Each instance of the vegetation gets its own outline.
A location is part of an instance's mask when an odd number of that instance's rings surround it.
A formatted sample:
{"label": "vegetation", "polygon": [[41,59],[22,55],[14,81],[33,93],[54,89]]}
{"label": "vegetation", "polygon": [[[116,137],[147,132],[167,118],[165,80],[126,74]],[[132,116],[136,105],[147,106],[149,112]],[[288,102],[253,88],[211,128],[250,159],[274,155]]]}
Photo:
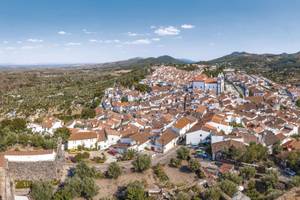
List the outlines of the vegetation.
{"label": "vegetation", "polygon": [[181,160],[187,160],[189,159],[190,151],[188,148],[184,147],[180,147],[177,151],[177,158]]}
{"label": "vegetation", "polygon": [[148,200],[148,198],[144,189],[144,186],[142,182],[136,181],[135,182],[129,183],[127,186],[125,193],[125,199],[128,200]]}
{"label": "vegetation", "polygon": [[256,169],[253,167],[247,166],[240,169],[240,175],[244,178],[242,179],[248,180],[254,177],[256,173]]}
{"label": "vegetation", "polygon": [[140,172],[142,172],[150,168],[151,166],[151,160],[150,156],[149,156],[145,154],[141,154],[139,155],[138,155],[136,159],[132,162],[133,168],[134,166],[135,171]]}
{"label": "vegetation", "polygon": [[117,179],[122,173],[122,170],[119,165],[115,162],[114,162],[110,164],[108,169],[107,174],[109,178]]}
{"label": "vegetation", "polygon": [[200,166],[200,162],[196,159],[190,159],[189,162],[189,168],[192,172],[196,172],[196,171],[200,170],[201,164]]}
{"label": "vegetation", "polygon": [[[261,74],[266,77],[276,82],[283,83],[287,83],[298,84],[300,77],[300,69],[299,67],[300,63],[300,59],[299,52],[294,54],[277,54],[279,55],[271,54],[254,54],[243,52],[235,52],[231,54],[217,59],[206,62],[202,62],[199,64],[215,65],[219,67],[225,67],[243,70],[250,74]],[[291,77],[287,80],[286,77]]]}
{"label": "vegetation", "polygon": [[91,155],[87,152],[82,152],[84,153],[79,153],[74,156],[74,161],[76,162],[80,162],[84,160],[89,158],[90,156]]}
{"label": "vegetation", "polygon": [[205,197],[205,199],[210,200],[220,200],[221,198],[221,192],[219,188],[217,187],[212,187],[208,189],[207,189],[204,195]]}
{"label": "vegetation", "polygon": [[65,143],[66,143],[71,134],[70,130],[68,128],[64,127],[60,128],[59,128],[55,130],[54,135],[55,138],[60,138],[58,137],[62,138],[62,142]]}
{"label": "vegetation", "polygon": [[296,102],[296,106],[300,108],[300,99],[297,99]]}
{"label": "vegetation", "polygon": [[136,150],[130,149],[128,150],[122,154],[121,160],[123,161],[130,160],[134,159],[136,156],[137,152],[135,151]]}
{"label": "vegetation", "polygon": [[223,192],[230,196],[231,198],[237,191],[237,185],[233,182],[229,180],[225,179],[226,180],[221,181],[219,185],[219,186]]}
{"label": "vegetation", "polygon": [[35,200],[51,200],[53,193],[53,187],[51,183],[49,182],[39,182],[41,181],[32,183],[31,188],[30,196]]}
{"label": "vegetation", "polygon": [[170,179],[169,178],[165,172],[162,165],[159,164],[153,167],[154,174],[158,177],[158,179],[162,182],[166,182]]}
{"label": "vegetation", "polygon": [[181,159],[171,158],[170,161],[169,166],[177,168],[181,165],[181,161],[183,161]]}
{"label": "vegetation", "polygon": [[35,147],[37,147],[47,149],[52,149],[56,147],[57,143],[57,138],[46,135],[35,134],[30,130],[26,128],[26,122],[24,119],[16,118],[14,119],[10,119],[4,120],[0,122],[0,151],[4,151],[8,148],[18,144],[19,145],[25,146],[29,145]]}

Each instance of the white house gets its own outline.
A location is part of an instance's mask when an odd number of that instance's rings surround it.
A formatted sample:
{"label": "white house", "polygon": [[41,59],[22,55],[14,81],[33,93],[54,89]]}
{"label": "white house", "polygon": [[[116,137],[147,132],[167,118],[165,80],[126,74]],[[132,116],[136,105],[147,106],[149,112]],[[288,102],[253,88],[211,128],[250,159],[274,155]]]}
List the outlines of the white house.
{"label": "white house", "polygon": [[196,124],[198,120],[197,119],[190,116],[188,117],[183,117],[178,120],[173,126],[172,129],[181,136],[183,135],[189,130]]}
{"label": "white house", "polygon": [[72,133],[69,138],[68,141],[67,145],[68,149],[76,149],[80,146],[84,146],[83,147],[92,149],[93,148],[97,148],[98,137],[96,132],[94,131],[82,131],[78,130],[80,131],[72,131]]}
{"label": "white house", "polygon": [[41,124],[33,123],[29,123],[27,126],[27,128],[31,129],[33,132],[38,133],[43,133],[50,134],[52,135],[56,129],[63,127],[63,122],[60,120],[53,117],[49,117],[49,118],[44,119],[42,123]]}
{"label": "white house", "polygon": [[157,141],[156,139],[154,146],[152,147],[155,151],[159,152],[164,153],[170,150],[176,146],[179,137],[175,132],[170,129],[167,129],[166,131],[162,133],[162,134]]}
{"label": "white house", "polygon": [[105,129],[106,138],[107,140],[106,142],[108,146],[109,146],[119,143],[117,142],[121,139],[121,135],[122,136],[120,132],[112,129]]}
{"label": "white house", "polygon": [[204,130],[198,129],[200,130],[192,130],[192,131],[187,133],[186,136],[186,145],[198,145],[198,144],[206,142],[210,138],[211,134],[210,132]]}

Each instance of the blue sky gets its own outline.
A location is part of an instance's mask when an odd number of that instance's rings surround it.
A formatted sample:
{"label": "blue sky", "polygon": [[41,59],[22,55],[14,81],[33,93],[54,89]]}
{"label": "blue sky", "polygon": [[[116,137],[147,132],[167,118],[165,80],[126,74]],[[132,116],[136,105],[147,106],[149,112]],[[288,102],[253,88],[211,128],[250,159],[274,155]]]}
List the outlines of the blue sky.
{"label": "blue sky", "polygon": [[179,58],[187,58],[195,60],[205,60],[215,58],[236,51],[244,51],[256,53],[279,53],[286,52],[290,53],[300,51],[300,1],[295,0],[150,0],[0,0],[0,63],[17,64],[60,63],[89,63],[113,61],[136,57],[158,56],[167,54]]}

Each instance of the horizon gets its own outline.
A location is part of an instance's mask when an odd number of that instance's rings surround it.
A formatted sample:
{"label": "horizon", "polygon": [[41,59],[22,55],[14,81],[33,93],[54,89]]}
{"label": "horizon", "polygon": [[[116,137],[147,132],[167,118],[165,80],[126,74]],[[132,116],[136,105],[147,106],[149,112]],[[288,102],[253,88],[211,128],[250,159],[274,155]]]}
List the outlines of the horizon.
{"label": "horizon", "polygon": [[197,61],[206,61],[227,55],[233,52],[248,52],[258,54],[268,53],[275,54],[299,52],[300,42],[300,28],[297,21],[300,16],[300,2],[296,0],[290,0],[283,2],[279,0],[258,0],[243,2],[236,0],[225,2],[221,0],[207,1],[189,0],[182,2],[176,2],[169,0],[161,1],[157,0],[147,1],[129,0],[131,1],[115,0],[110,1],[54,0],[48,1],[28,0],[24,6],[20,0],[9,0],[0,2],[0,65],[38,65],[95,64],[119,61],[139,57],[145,58],[169,55],[175,58],[186,59]]}

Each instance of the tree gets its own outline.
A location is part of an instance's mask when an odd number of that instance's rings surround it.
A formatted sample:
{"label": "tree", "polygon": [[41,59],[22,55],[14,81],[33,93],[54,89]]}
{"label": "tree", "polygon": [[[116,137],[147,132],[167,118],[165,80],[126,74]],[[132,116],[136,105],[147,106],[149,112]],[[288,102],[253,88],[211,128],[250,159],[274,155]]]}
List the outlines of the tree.
{"label": "tree", "polygon": [[119,165],[115,162],[114,162],[110,164],[108,168],[107,174],[109,178],[117,179],[122,173],[122,171]]}
{"label": "tree", "polygon": [[247,166],[240,169],[240,175],[244,178],[242,179],[248,180],[254,177],[256,173],[256,169],[253,167]]}
{"label": "tree", "polygon": [[192,172],[196,172],[196,171],[200,170],[200,168],[201,166],[199,161],[195,159],[190,159],[189,164],[189,168]]}
{"label": "tree", "polygon": [[256,200],[258,199],[260,195],[258,191],[256,189],[256,185],[254,180],[250,180],[248,184],[247,191],[246,189],[246,194],[249,198],[250,197],[251,200]]}
{"label": "tree", "polygon": [[292,176],[291,184],[296,187],[299,187],[300,185],[300,176],[294,176],[293,178]]}
{"label": "tree", "polygon": [[177,158],[181,160],[188,160],[190,152],[188,148],[184,147],[180,147],[177,151]]}
{"label": "tree", "polygon": [[228,173],[223,174],[222,177],[224,179],[229,180],[237,184],[240,184],[242,182],[242,178],[236,174],[228,172]]}
{"label": "tree", "polygon": [[250,143],[250,145],[246,147],[246,151],[244,153],[242,157],[242,161],[249,163],[251,163],[261,161],[266,159],[267,157],[267,152],[268,152],[267,148],[260,144],[252,143]]}
{"label": "tree", "polygon": [[40,182],[34,182],[31,187],[31,189],[30,196],[35,200],[51,200],[53,192],[53,188],[51,184],[52,183],[46,182],[42,182],[38,181]]}
{"label": "tree", "polygon": [[221,192],[219,188],[217,187],[212,187],[208,189],[207,189],[204,195],[206,200],[220,200],[221,198]]}
{"label": "tree", "polygon": [[233,196],[237,191],[237,185],[233,182],[229,180],[224,180],[222,181],[221,181],[219,185],[222,191],[231,197],[233,197]]}
{"label": "tree", "polygon": [[282,153],[280,152],[284,149],[283,148],[280,143],[279,141],[275,143],[272,147],[272,153],[275,155],[280,154],[278,153]]}
{"label": "tree", "polygon": [[96,115],[96,113],[94,109],[89,107],[85,107],[84,109],[83,107],[81,114],[81,118],[86,119],[94,118]]}
{"label": "tree", "polygon": [[95,168],[91,168],[87,166],[84,162],[80,162],[76,167],[74,172],[75,174],[76,175],[81,178],[86,178],[84,177],[93,178],[96,176],[96,172]]}
{"label": "tree", "polygon": [[300,98],[296,100],[296,106],[300,108]]}
{"label": "tree", "polygon": [[124,160],[122,161],[127,160],[132,160],[136,155],[136,151],[132,149],[130,149],[128,150],[122,154],[122,156],[121,160]]}
{"label": "tree", "polygon": [[128,200],[146,200],[148,199],[145,192],[143,183],[138,181],[134,181],[134,182],[128,184],[126,190],[125,199]]}
{"label": "tree", "polygon": [[138,157],[132,162],[133,168],[134,166],[135,171],[142,172],[150,168],[151,166],[151,160],[150,156],[149,156],[145,154],[140,154],[142,155],[138,155]]}
{"label": "tree", "polygon": [[266,175],[262,178],[262,182],[264,183],[266,191],[267,190],[271,189],[275,188],[275,187],[277,184],[279,180],[278,178],[278,174],[275,171],[271,170],[269,171],[268,171]]}
{"label": "tree", "polygon": [[55,138],[60,138],[58,137],[62,138],[62,142],[65,143],[67,142],[71,134],[70,130],[68,128],[64,127],[60,128],[59,128],[55,130],[54,135]]}
{"label": "tree", "polygon": [[81,196],[85,197],[87,199],[92,199],[93,196],[97,195],[98,191],[98,189],[99,189],[95,183],[95,182],[92,178],[88,177],[87,177],[83,179],[82,178],[81,187]]}

